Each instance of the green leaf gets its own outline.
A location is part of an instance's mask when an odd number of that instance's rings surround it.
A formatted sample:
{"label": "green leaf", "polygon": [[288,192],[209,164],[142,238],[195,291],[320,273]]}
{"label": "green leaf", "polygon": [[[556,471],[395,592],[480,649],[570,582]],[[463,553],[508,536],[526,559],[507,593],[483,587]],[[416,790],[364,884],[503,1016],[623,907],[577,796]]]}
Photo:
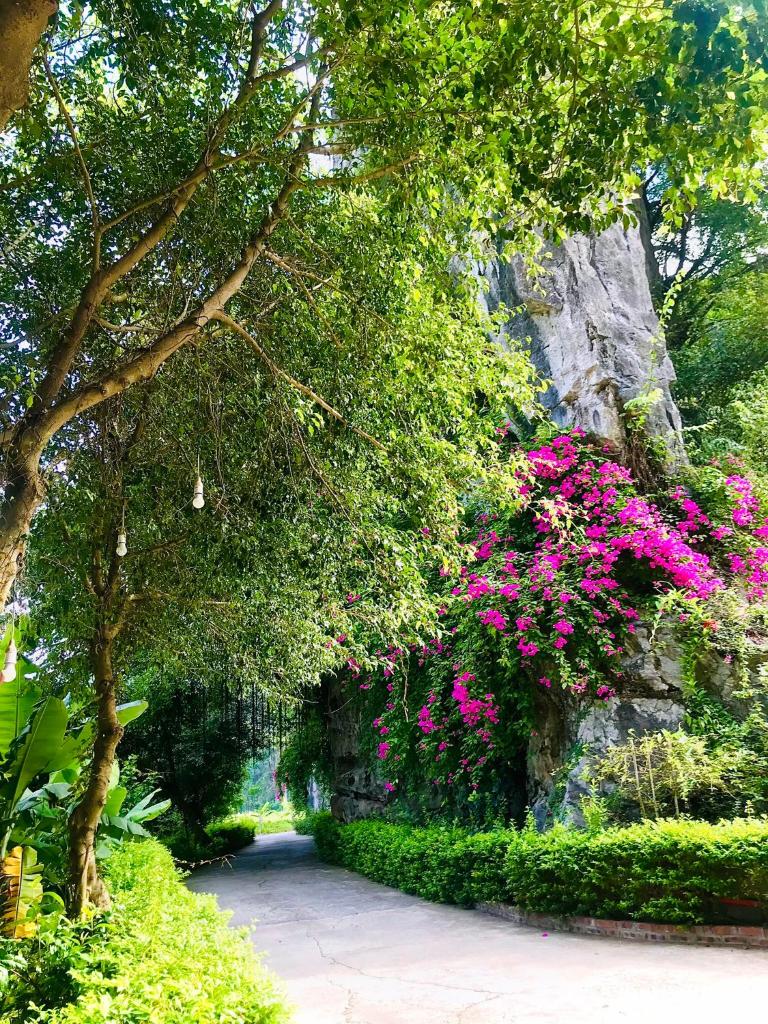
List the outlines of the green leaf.
{"label": "green leaf", "polygon": [[148,704],[147,700],[139,700],[127,703],[118,706],[116,710],[117,717],[121,725],[126,725],[135,720],[147,710]]}
{"label": "green leaf", "polygon": [[[40,694],[31,681],[30,676],[37,671],[35,666],[20,655],[17,662],[16,678],[12,681],[0,684],[0,758],[5,757],[12,742],[26,724],[36,703],[40,699]],[[10,627],[0,643],[0,662],[2,662],[11,637]],[[19,643],[19,635],[17,630],[17,643]]]}
{"label": "green leaf", "polygon": [[109,790],[103,813],[110,817],[118,815],[127,794],[127,788],[123,786],[115,786]]}
{"label": "green leaf", "polygon": [[36,776],[54,762],[63,742],[68,719],[68,712],[63,700],[49,696],[39,707],[15,742],[10,754],[3,767],[3,772],[7,780],[2,790],[7,802],[7,811],[11,814],[23,792]]}
{"label": "green leaf", "polygon": [[41,877],[43,866],[37,862],[37,852],[31,847],[16,846],[5,858],[2,865],[2,873],[5,884],[2,911],[2,932],[13,939],[31,938],[38,929],[34,920],[43,894]]}

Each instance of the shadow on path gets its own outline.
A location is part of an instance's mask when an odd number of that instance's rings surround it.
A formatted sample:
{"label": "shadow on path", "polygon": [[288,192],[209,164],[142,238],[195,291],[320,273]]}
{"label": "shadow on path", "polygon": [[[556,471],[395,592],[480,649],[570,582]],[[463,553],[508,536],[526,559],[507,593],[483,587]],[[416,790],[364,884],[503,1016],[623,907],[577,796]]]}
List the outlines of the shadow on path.
{"label": "shadow on path", "polygon": [[299,1024],[556,1024],[729,1024],[731,1020],[759,1021],[768,1005],[768,954],[759,951],[644,944],[600,938],[541,932],[461,908],[432,904],[318,861],[311,838],[285,833],[262,837],[229,864],[204,867],[188,880],[192,890],[218,893],[220,905],[233,911],[233,924],[255,924],[254,946],[265,952],[267,965],[283,978]]}

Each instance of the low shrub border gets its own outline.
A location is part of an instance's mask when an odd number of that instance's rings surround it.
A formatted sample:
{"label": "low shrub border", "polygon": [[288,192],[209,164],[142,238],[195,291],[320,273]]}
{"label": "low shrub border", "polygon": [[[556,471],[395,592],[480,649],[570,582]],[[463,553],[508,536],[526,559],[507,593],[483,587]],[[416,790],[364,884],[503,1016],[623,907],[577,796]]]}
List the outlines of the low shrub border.
{"label": "low shrub border", "polygon": [[0,992],[0,1020],[9,1024],[134,1024],[140,1021],[163,1024],[287,1024],[289,1015],[273,979],[254,954],[247,929],[230,929],[227,915],[219,910],[214,896],[195,894],[186,888],[169,852],[158,842],[148,840],[126,845],[114,853],[108,863],[108,881],[113,900],[112,910],[80,925],[64,923],[47,939],[41,939],[32,949],[24,969],[13,975],[10,989]]}
{"label": "low shrub border", "polygon": [[313,820],[313,831],[321,858],[362,873],[375,880],[431,900],[466,905],[486,903],[511,905],[523,912],[566,918],[580,917],[677,925],[722,924],[721,900],[755,901],[768,921],[768,822],[764,819],[738,820],[716,824],[685,820],[668,820],[589,832],[558,826],[547,832],[503,830],[475,834],[452,828],[420,828],[373,819],[341,826],[325,813]]}
{"label": "low shrub border", "polygon": [[284,815],[260,815],[256,813],[242,813],[231,815],[207,826],[206,831],[211,840],[211,851],[218,855],[234,852],[250,844],[260,835],[280,833],[292,830],[294,826],[292,819]]}

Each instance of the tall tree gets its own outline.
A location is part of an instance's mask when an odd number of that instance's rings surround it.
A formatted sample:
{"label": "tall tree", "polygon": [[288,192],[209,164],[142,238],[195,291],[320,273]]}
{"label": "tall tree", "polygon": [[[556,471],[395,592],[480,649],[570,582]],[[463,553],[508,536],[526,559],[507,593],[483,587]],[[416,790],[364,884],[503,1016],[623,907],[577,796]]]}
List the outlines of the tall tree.
{"label": "tall tree", "polygon": [[5,601],[20,565],[33,516],[44,498],[46,467],[55,464],[72,421],[151,378],[182,349],[213,344],[223,326],[264,359],[265,349],[256,339],[281,305],[274,281],[285,273],[311,304],[315,286],[328,287],[324,272],[311,285],[297,258],[321,231],[342,192],[363,192],[391,179],[389,218],[422,220],[424,230],[455,240],[492,218],[486,211],[514,212],[518,229],[547,222],[559,228],[593,225],[609,194],[625,194],[639,179],[627,168],[664,151],[676,188],[707,172],[720,183],[732,181],[760,157],[754,136],[764,120],[766,32],[763,1],[737,7],[695,0],[645,0],[622,11],[613,3],[564,0],[351,3],[271,1],[258,11],[235,0],[181,0],[170,13],[160,0],[132,3],[95,1],[63,10],[38,76],[38,98],[7,145],[0,217],[5,243],[0,299],[8,355],[2,416],[3,499],[0,508],[0,601]]}
{"label": "tall tree", "polygon": [[[129,679],[174,680],[183,701],[182,682],[228,679],[235,690],[257,688],[267,697],[294,693],[346,658],[335,639],[362,618],[393,638],[404,628],[416,633],[430,620],[432,604],[418,569],[428,533],[437,543],[452,544],[460,492],[486,476],[505,488],[511,480],[496,464],[495,427],[513,393],[531,402],[534,385],[524,356],[489,347],[484,329],[475,322],[473,293],[449,284],[446,253],[438,246],[430,264],[414,264],[400,246],[404,235],[385,231],[373,202],[337,214],[314,239],[341,285],[315,294],[309,306],[301,289],[290,289],[270,325],[268,358],[256,340],[244,357],[239,345],[242,327],[221,334],[210,348],[184,350],[160,378],[90,412],[63,436],[44,508],[35,523],[24,587],[59,685],[96,707],[97,739],[81,801],[71,819],[72,909],[103,897],[95,866],[94,839],[121,730],[116,714],[117,695]],[[204,476],[205,505],[191,505],[196,474]],[[361,257],[369,245],[374,233],[381,258],[377,268]],[[306,263],[300,279],[308,293],[317,274]],[[356,424],[337,411],[353,395]],[[294,376],[309,366],[318,392]],[[360,303],[350,308],[345,289],[352,287]]]}

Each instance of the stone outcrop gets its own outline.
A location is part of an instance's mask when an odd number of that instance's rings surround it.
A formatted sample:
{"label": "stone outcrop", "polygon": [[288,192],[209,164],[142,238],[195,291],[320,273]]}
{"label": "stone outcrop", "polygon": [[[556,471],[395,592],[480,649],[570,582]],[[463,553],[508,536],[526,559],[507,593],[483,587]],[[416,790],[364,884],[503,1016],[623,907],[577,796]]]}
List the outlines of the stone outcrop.
{"label": "stone outcrop", "polygon": [[[485,302],[491,312],[504,306],[511,312],[501,332],[499,343],[525,342],[538,373],[550,384],[542,399],[554,422],[565,428],[577,426],[627,451],[632,447],[626,429],[626,404],[640,396],[655,395],[647,407],[644,426],[648,433],[663,440],[672,463],[684,461],[680,416],[670,390],[675,376],[652,300],[642,210],[638,208],[639,224],[625,228],[617,222],[599,235],[576,235],[559,246],[543,245],[538,260],[544,271],[531,277],[521,257],[506,261],[493,260],[477,268],[485,283]],[[527,789],[530,803],[542,827],[555,814],[579,822],[579,802],[588,790],[582,776],[588,758],[636,734],[679,727],[684,716],[681,650],[670,636],[649,637],[648,631],[638,630],[624,665],[626,680],[619,697],[584,708],[583,702],[557,694],[538,694],[536,727],[529,748]]]}
{"label": "stone outcrop", "polygon": [[540,827],[544,827],[556,817],[581,823],[580,802],[590,791],[582,775],[590,759],[600,755],[613,746],[627,742],[631,732],[639,736],[643,733],[677,729],[681,725],[685,711],[683,699],[682,649],[669,633],[651,638],[647,629],[640,628],[629,644],[622,666],[625,678],[620,694],[609,701],[598,701],[588,704],[562,693],[545,691],[538,695],[536,728],[529,744],[528,771],[528,790],[531,807]]}
{"label": "stone outcrop", "polygon": [[681,420],[669,388],[675,377],[652,300],[641,226],[625,228],[618,222],[599,235],[577,235],[556,247],[543,245],[539,261],[545,270],[535,278],[530,277],[521,258],[506,262],[494,260],[478,266],[478,274],[485,280],[485,301],[491,311],[504,304],[511,312],[499,338],[526,341],[533,362],[541,376],[551,383],[542,400],[556,423],[564,427],[577,426],[622,446],[626,442],[623,409],[629,400],[652,391],[660,393],[648,412],[645,429],[665,440],[673,458],[682,459]]}
{"label": "stone outcrop", "polygon": [[355,700],[355,692],[337,677],[327,677],[321,688],[321,707],[327,733],[328,749],[331,757],[333,778],[330,809],[336,819],[345,822],[356,820],[381,812],[385,806],[383,780],[379,779],[361,756],[361,731],[364,727],[370,729],[370,721],[363,722],[359,702]]}
{"label": "stone outcrop", "polygon": [[[539,826],[544,827],[555,818],[582,824],[581,799],[591,792],[583,777],[590,760],[627,741],[631,733],[639,737],[646,733],[677,729],[682,725],[685,711],[684,649],[670,630],[661,630],[652,636],[647,627],[639,627],[636,634],[629,638],[622,668],[625,677],[618,696],[608,701],[597,701],[587,704],[561,692],[541,691],[536,700],[536,727],[529,743],[527,788],[530,804]],[[758,641],[751,643],[743,666],[736,661],[727,664],[714,650],[704,652],[692,669],[694,683],[723,701],[738,718],[745,713],[745,703],[734,699],[733,694],[740,686],[742,668],[750,676],[755,676],[768,657],[766,646]]]}

